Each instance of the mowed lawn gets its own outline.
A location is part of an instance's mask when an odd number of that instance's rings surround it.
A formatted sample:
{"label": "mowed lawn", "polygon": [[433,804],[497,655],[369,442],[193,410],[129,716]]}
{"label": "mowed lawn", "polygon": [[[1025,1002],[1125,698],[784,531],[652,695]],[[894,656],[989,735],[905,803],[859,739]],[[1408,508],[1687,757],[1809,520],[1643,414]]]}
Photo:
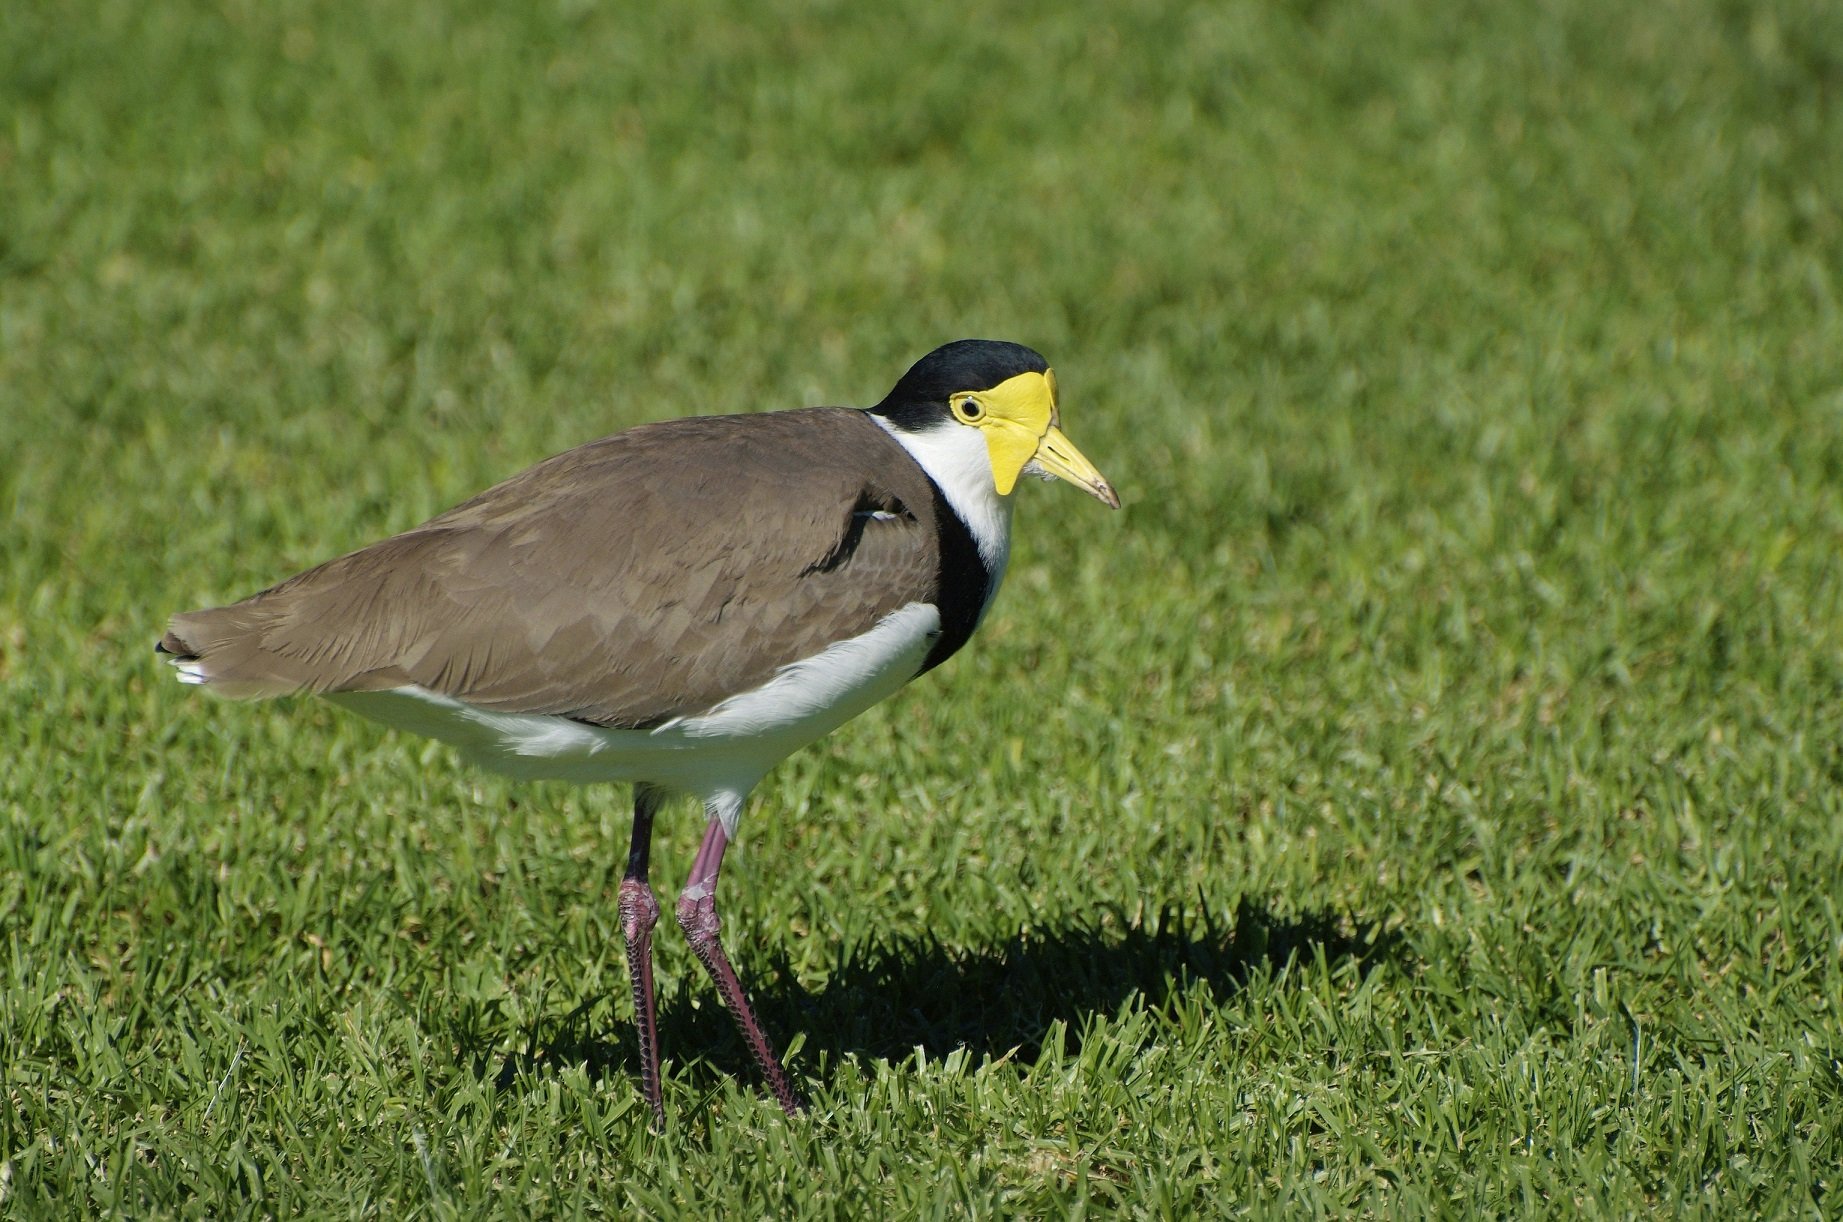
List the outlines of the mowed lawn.
{"label": "mowed lawn", "polygon": [[[1771,2],[840,4],[44,3],[0,9],[0,1214],[736,1217],[1632,1214],[1830,1216],[1843,1206],[1843,13],[1829,0]],[[228,600],[421,519],[550,453],[646,419],[877,399],[912,359],[961,335],[1026,341],[1057,367],[1067,430],[1123,493],[1117,515],[1063,485],[1022,488],[1012,573],[986,628],[955,661],[781,768],[758,790],[724,880],[725,936],[814,1111],[785,1120],[669,921],[659,941],[669,1131],[648,1132],[614,905],[630,814],[625,790],[512,785],[315,701],[236,706],[182,689],[150,651],[169,613]],[[688,804],[661,820],[654,880],[674,894],[702,825]]]}

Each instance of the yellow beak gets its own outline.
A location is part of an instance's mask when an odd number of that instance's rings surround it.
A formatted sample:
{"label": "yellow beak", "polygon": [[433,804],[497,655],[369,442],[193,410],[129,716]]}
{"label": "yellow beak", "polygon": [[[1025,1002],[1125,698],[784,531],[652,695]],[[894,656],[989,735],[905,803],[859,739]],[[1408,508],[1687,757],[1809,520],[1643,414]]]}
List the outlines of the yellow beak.
{"label": "yellow beak", "polygon": [[1098,470],[1053,423],[1042,438],[1034,455],[1035,463],[1046,471],[1083,489],[1111,508],[1118,509],[1120,502],[1116,492]]}

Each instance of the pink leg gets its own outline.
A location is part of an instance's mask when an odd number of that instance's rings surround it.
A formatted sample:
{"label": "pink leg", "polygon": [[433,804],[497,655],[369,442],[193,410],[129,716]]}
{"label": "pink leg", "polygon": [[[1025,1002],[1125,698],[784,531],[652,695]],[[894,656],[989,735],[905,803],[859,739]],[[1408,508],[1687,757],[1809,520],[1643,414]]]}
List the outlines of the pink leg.
{"label": "pink leg", "polygon": [[708,970],[773,1094],[790,1117],[804,1112],[806,1104],[789,1079],[748,1002],[740,982],[718,941],[719,922],[714,895],[727,837],[718,819],[711,819],[686,885],[677,902],[676,915],[693,951]]}
{"label": "pink leg", "polygon": [[665,1127],[661,1081],[652,964],[651,937],[660,909],[647,879],[653,816],[663,799],[662,792],[643,785],[636,787],[634,823],[627,869],[619,890],[619,915],[625,942],[640,1053],[642,1086],[657,1130]]}

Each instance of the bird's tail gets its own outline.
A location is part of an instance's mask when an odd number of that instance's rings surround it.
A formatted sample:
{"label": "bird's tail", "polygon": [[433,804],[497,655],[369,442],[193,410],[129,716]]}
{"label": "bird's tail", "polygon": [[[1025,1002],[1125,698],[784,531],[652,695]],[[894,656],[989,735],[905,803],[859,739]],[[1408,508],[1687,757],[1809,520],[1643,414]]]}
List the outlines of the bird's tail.
{"label": "bird's tail", "polygon": [[180,682],[204,687],[217,694],[237,698],[273,697],[300,691],[306,684],[296,664],[263,648],[263,611],[246,603],[176,614],[154,649],[173,667]]}

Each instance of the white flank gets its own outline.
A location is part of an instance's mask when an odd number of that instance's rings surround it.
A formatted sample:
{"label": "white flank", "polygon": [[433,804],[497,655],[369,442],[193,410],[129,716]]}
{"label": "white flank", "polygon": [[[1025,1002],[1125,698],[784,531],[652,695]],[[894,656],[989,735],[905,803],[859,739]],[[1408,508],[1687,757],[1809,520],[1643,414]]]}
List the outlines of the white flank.
{"label": "white flank", "polygon": [[585,782],[640,781],[694,796],[718,812],[733,838],[743,797],[777,762],[894,693],[916,674],[941,629],[938,609],[931,604],[911,603],[884,618],[871,630],[782,668],[761,687],[731,697],[705,713],[676,719],[651,730],[610,730],[552,715],[497,712],[473,707],[452,697],[414,686],[374,692],[328,693],[328,699],[385,724],[452,744],[477,763],[517,777]]}

